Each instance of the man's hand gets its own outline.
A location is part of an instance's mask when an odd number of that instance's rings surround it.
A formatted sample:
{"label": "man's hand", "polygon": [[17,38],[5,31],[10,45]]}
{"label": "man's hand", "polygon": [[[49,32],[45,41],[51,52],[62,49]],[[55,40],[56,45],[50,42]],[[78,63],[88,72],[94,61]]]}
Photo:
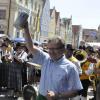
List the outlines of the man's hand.
{"label": "man's hand", "polygon": [[27,29],[28,27],[28,21],[26,21],[22,28]]}
{"label": "man's hand", "polygon": [[47,95],[46,96],[47,100],[56,100],[54,99],[58,96],[52,91],[47,91]]}

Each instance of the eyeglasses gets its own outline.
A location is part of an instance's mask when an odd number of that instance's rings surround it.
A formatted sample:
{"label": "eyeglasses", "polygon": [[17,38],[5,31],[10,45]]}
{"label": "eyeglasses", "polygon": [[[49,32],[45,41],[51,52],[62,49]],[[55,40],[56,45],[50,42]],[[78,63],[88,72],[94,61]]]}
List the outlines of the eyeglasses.
{"label": "eyeglasses", "polygon": [[55,51],[63,49],[63,47],[59,47],[55,48],[48,48],[49,51]]}

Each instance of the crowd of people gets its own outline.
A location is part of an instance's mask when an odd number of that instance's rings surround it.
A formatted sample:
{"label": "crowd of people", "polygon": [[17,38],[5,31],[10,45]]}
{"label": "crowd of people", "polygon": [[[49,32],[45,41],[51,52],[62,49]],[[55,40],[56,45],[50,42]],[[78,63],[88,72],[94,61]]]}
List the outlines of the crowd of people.
{"label": "crowd of people", "polygon": [[[84,47],[86,46],[79,46],[79,48],[73,48],[72,44],[65,44],[65,42],[60,36],[56,36],[52,38],[48,39],[47,43],[45,47],[40,47],[32,41],[31,34],[29,33],[28,22],[22,27],[24,31],[24,33],[25,43],[18,43],[15,45],[8,39],[7,38],[2,41],[0,49],[1,51],[1,63],[4,62],[19,62],[24,63],[28,61],[33,62],[31,63],[39,64],[41,67],[41,73],[39,77],[39,87],[38,94],[36,100],[87,100],[87,93],[89,86],[92,86],[93,87],[94,97],[92,100],[100,100],[100,94],[99,96],[100,90],[100,51],[99,47],[98,50],[94,50],[94,48],[90,46]],[[33,68],[31,68],[29,74],[31,76],[30,81],[34,80]],[[93,77],[93,81],[92,79]]]}
{"label": "crowd of people", "polygon": [[[100,77],[98,74],[97,76],[97,73],[100,74],[99,68],[100,70],[99,63],[100,63],[98,59],[98,58],[100,55],[100,50],[98,49],[99,50],[94,50],[93,47],[89,46],[85,47],[85,46],[82,47],[81,45],[78,49],[74,50],[76,49],[73,49],[72,45],[68,44],[67,46],[66,57],[75,64],[78,70],[80,78],[83,88],[80,92],[81,92],[81,95],[74,98],[74,100],[80,100],[81,97],[81,100],[87,100],[87,94],[89,87],[89,86],[93,86],[94,97],[90,100],[99,100],[100,97],[97,97],[99,92],[98,91],[99,89],[97,88],[97,84]],[[98,69],[98,73],[97,71]]]}

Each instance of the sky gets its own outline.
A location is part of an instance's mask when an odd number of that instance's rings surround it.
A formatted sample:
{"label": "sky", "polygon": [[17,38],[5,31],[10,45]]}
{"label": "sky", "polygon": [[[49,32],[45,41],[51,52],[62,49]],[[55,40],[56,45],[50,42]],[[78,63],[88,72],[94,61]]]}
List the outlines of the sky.
{"label": "sky", "polygon": [[89,28],[98,29],[98,27],[100,24],[100,0],[50,0],[50,8],[53,8],[55,6],[56,9],[59,13],[60,11],[60,16],[61,18],[65,17],[70,18],[72,15],[72,24],[75,25],[82,25],[83,28]]}

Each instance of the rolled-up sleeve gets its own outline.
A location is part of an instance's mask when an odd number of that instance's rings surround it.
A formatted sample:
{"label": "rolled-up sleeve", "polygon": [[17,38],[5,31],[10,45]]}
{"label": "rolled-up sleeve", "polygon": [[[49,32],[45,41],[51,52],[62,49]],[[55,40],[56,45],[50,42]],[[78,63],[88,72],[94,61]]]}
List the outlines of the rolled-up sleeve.
{"label": "rolled-up sleeve", "polygon": [[46,58],[47,60],[49,56],[48,53],[43,52],[42,50],[38,50],[38,53],[37,51],[34,55],[33,53],[33,58],[32,62],[35,63],[42,65],[45,60],[46,62]]}

